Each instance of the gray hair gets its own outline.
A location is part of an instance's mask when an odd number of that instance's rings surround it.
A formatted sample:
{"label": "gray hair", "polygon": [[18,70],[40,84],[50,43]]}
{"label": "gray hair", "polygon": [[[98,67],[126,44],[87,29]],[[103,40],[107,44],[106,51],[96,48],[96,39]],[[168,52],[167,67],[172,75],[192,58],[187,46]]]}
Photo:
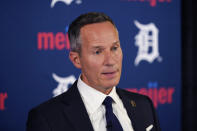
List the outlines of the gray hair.
{"label": "gray hair", "polygon": [[90,13],[83,14],[76,18],[69,26],[68,34],[69,38],[71,51],[78,52],[80,55],[81,49],[81,42],[82,44],[80,37],[80,29],[84,26],[89,24],[105,22],[108,21],[113,24],[113,25],[116,29],[116,27],[114,23],[110,17],[103,13],[97,12],[88,12]]}

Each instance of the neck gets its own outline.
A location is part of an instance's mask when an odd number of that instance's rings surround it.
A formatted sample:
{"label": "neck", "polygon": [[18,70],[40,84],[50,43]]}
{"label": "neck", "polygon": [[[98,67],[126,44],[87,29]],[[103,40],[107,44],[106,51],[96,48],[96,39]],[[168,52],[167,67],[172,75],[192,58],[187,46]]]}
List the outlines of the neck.
{"label": "neck", "polygon": [[80,77],[82,81],[90,87],[95,89],[100,92],[102,92],[102,93],[107,95],[112,91],[113,87],[98,87],[90,84],[90,82],[86,82],[83,78],[83,75],[80,76],[82,77]]}

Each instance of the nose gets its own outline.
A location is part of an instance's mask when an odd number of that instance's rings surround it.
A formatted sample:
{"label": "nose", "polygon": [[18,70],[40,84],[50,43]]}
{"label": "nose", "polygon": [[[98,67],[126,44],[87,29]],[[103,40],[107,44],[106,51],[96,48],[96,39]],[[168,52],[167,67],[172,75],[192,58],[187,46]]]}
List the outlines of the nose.
{"label": "nose", "polygon": [[105,54],[104,63],[105,66],[113,66],[116,62],[115,54],[111,51],[107,51]]}

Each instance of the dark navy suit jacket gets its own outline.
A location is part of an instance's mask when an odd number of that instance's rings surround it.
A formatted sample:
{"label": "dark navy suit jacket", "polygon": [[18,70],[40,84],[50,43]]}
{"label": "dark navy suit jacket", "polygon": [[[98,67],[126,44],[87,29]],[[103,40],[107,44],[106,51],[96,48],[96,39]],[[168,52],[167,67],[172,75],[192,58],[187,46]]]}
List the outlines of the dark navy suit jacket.
{"label": "dark navy suit jacket", "polygon": [[[93,128],[85,107],[85,106],[79,93],[77,86],[77,80],[68,91],[32,109],[29,113],[26,127],[26,131],[93,131]],[[146,131],[146,128],[152,124],[153,126],[154,127],[150,130],[153,131],[160,131],[160,128],[158,120],[156,116],[155,110],[151,101],[147,96],[145,96],[134,93],[129,92],[122,89],[117,88],[117,92],[123,103],[125,108],[126,108],[128,115],[132,123],[132,125],[135,131]]]}

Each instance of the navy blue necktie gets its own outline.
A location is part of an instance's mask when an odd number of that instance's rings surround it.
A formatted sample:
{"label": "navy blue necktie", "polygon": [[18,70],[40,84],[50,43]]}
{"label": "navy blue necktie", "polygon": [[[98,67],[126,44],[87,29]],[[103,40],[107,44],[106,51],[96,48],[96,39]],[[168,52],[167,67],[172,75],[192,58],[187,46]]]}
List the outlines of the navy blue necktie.
{"label": "navy blue necktie", "polygon": [[106,117],[107,127],[106,125],[107,131],[123,131],[123,130],[119,121],[113,112],[112,105],[112,103],[113,99],[109,96],[107,96],[104,101],[103,104],[104,106],[105,104],[106,112]]}

